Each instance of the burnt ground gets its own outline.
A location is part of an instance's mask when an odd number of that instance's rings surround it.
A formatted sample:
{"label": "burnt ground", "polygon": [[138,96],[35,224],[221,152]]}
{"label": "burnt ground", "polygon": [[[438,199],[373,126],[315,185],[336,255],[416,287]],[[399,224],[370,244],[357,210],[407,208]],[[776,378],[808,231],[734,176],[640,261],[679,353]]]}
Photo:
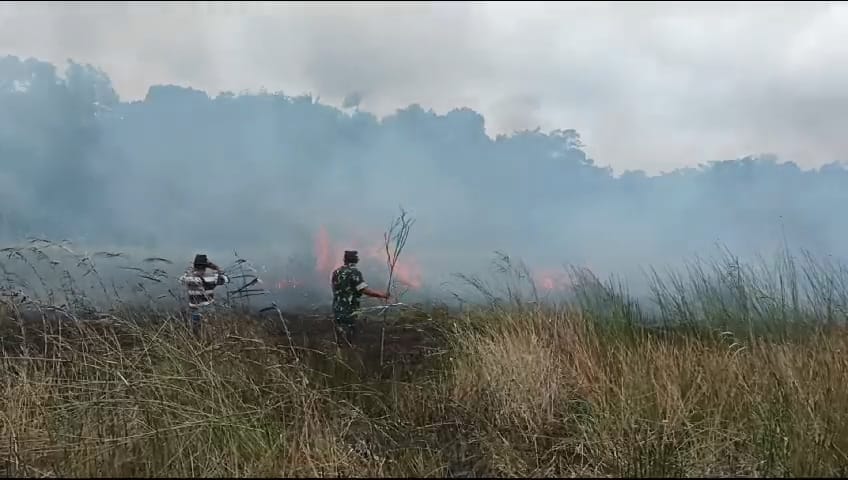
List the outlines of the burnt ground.
{"label": "burnt ground", "polygon": [[[341,349],[355,353],[365,365],[379,365],[382,345],[383,367],[390,367],[394,365],[423,363],[425,359],[439,355],[445,351],[446,341],[443,331],[439,326],[443,319],[425,312],[409,312],[401,314],[394,313],[386,316],[370,315],[359,321],[356,326],[357,329],[351,345],[343,343]],[[335,324],[331,315],[327,313],[308,313],[284,312],[283,316],[289,331],[287,335],[278,315],[274,312],[263,314],[261,324],[279,346],[288,346],[288,335],[296,347],[324,353],[337,351]]]}
{"label": "burnt ground", "polygon": [[[417,366],[424,367],[428,359],[433,359],[446,351],[446,338],[440,326],[448,313],[439,311],[408,310],[391,312],[385,316],[372,314],[359,321],[352,345],[343,344],[341,350],[349,353],[348,358],[375,373],[379,371],[387,374],[402,365],[404,370]],[[47,352],[52,349],[48,337],[56,338],[57,334],[66,340],[82,340],[92,332],[116,332],[115,336],[125,348],[135,348],[137,341],[135,335],[125,329],[126,321],[119,318],[138,318],[158,324],[168,321],[167,314],[138,311],[115,316],[103,315],[87,318],[71,318],[58,312],[12,311],[0,309],[0,354],[16,355],[23,353],[22,347],[31,352]],[[277,311],[261,313],[229,313],[211,316],[204,328],[204,337],[226,335],[239,331],[243,325],[252,324],[260,329],[243,335],[259,335],[262,340],[280,348],[289,349],[289,338],[296,350],[326,358],[339,351],[336,341],[335,325],[331,314],[313,309],[306,311],[281,311],[288,333]]]}

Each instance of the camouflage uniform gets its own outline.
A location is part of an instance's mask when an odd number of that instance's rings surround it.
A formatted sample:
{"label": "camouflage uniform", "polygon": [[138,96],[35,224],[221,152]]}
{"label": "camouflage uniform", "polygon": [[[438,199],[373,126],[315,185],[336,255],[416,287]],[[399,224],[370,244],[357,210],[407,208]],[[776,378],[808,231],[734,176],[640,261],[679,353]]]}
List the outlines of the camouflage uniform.
{"label": "camouflage uniform", "polygon": [[368,286],[364,280],[363,276],[359,269],[352,265],[347,264],[340,267],[333,272],[331,279],[333,294],[333,313],[337,324],[337,328],[348,335],[348,341],[354,332],[354,323],[357,311],[360,307],[360,299],[362,295],[362,291]]}

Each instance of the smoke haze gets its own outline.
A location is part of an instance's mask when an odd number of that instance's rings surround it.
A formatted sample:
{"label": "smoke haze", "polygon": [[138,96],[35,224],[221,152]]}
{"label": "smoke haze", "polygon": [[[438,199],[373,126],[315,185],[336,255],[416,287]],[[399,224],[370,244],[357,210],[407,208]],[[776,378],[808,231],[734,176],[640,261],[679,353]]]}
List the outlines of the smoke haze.
{"label": "smoke haze", "polygon": [[[717,241],[744,255],[767,253],[787,242],[821,254],[848,255],[841,212],[848,203],[848,170],[834,161],[844,159],[848,72],[843,67],[819,68],[844,51],[845,9],[838,5],[786,6],[789,14],[763,7],[771,29],[793,31],[793,44],[761,58],[761,73],[744,59],[758,57],[762,33],[735,51],[738,57],[718,59],[737,30],[760,24],[753,6],[643,8],[581,5],[556,10],[560,20],[581,14],[601,25],[595,30],[571,19],[571,39],[591,51],[621,41],[624,31],[665,61],[663,73],[648,74],[637,56],[611,50],[617,62],[591,63],[578,47],[566,62],[575,69],[557,69],[553,52],[514,40],[521,32],[552,27],[537,5],[511,8],[512,21],[500,10],[464,4],[392,6],[394,22],[370,8],[271,6],[261,15],[249,4],[239,13],[131,4],[81,8],[57,4],[0,8],[0,46],[17,55],[0,58],[0,237],[11,242],[32,234],[102,248],[146,250],[188,261],[196,251],[239,254],[281,268],[297,256],[318,262],[321,234],[335,263],[345,248],[379,250],[383,232],[402,204],[417,219],[406,249],[410,273],[435,286],[451,273],[481,269],[496,249],[524,259],[536,270],[557,270],[562,263],[585,265],[601,272],[637,273],[640,266],[671,263],[713,250]],[[709,19],[721,20],[705,39],[693,34]],[[76,59],[101,59],[102,63],[65,63],[60,56],[71,52]],[[287,91],[274,94],[271,79],[285,79]],[[493,76],[508,88],[504,95],[488,95],[498,89]],[[39,28],[51,33],[36,40],[27,31]],[[151,36],[151,21],[169,35]],[[634,24],[651,26],[639,37]],[[688,68],[680,59],[697,52]],[[495,58],[513,59],[508,70]],[[681,37],[674,48],[668,42],[673,34]],[[252,91],[226,92],[226,85]],[[485,46],[481,37],[498,30]],[[651,96],[664,85],[666,97]],[[780,76],[769,68],[783,64]],[[629,64],[633,74],[619,74]]]}

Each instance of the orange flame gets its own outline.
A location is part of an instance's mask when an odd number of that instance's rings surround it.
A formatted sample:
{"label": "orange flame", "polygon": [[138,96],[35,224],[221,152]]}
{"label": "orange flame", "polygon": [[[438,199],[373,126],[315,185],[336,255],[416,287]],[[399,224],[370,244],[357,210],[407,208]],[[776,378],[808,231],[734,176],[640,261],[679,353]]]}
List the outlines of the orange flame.
{"label": "orange flame", "polygon": [[[341,264],[343,250],[358,250],[363,260],[369,260],[369,266],[379,265],[387,269],[386,258],[386,248],[384,242],[376,239],[372,235],[370,241],[364,240],[362,231],[342,248],[332,241],[326,228],[321,225],[314,238],[315,274],[321,278],[307,279],[297,279],[291,278],[279,280],[275,284],[279,290],[304,287],[304,280],[309,284],[327,279],[334,269]],[[553,269],[533,269],[532,274],[533,280],[539,290],[547,292],[563,292],[571,289],[572,285],[569,277],[566,272]],[[399,260],[395,266],[393,281],[403,285],[413,290],[420,289],[423,283],[421,268],[415,258],[406,253],[403,259]]]}
{"label": "orange flame", "polygon": [[330,239],[326,229],[322,226],[319,230],[316,237],[315,242],[316,271],[324,275],[328,275],[334,270],[334,262],[331,253],[332,251]]}
{"label": "orange flame", "polygon": [[539,270],[534,273],[534,280],[537,286],[541,289],[550,292],[555,291],[560,291],[568,289],[571,285],[569,278],[562,272],[547,270]]}
{"label": "orange flame", "polygon": [[403,263],[399,260],[395,267],[395,278],[400,282],[412,289],[420,289],[422,284],[420,268],[413,258],[409,263]]}
{"label": "orange flame", "polygon": [[[316,261],[316,272],[322,275],[329,275],[337,267],[336,263],[341,261],[341,254],[344,249],[359,250],[361,258],[377,262],[386,266],[386,258],[385,245],[379,241],[367,242],[359,238],[351,242],[349,246],[343,249],[331,241],[326,228],[322,226],[317,233],[314,244]],[[421,287],[422,283],[421,269],[415,260],[402,259],[396,263],[394,273],[394,280],[412,289],[417,289]],[[370,247],[364,246],[370,243]]]}

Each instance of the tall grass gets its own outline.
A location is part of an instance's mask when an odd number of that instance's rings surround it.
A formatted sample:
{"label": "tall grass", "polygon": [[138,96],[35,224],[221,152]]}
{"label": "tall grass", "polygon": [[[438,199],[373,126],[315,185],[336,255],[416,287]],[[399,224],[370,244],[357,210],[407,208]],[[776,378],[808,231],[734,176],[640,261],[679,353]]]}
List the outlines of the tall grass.
{"label": "tall grass", "polygon": [[596,323],[577,312],[536,312],[504,316],[494,323],[488,315],[483,326],[468,329],[457,338],[462,360],[454,365],[456,399],[465,405],[477,405],[481,414],[474,417],[486,429],[492,457],[500,459],[499,475],[616,475],[631,476],[748,475],[844,475],[848,464],[848,420],[845,377],[848,336],[844,330],[812,329],[794,340],[739,338],[731,333],[694,337],[688,332],[661,332],[634,326],[624,330]]}
{"label": "tall grass", "polygon": [[843,476],[848,474],[848,331],[844,327],[844,268],[808,257],[727,269],[741,262],[729,255],[720,262],[691,262],[683,273],[653,274],[653,306],[632,298],[620,282],[600,280],[586,270],[572,269],[573,297],[558,305],[544,303],[525,275],[502,280],[500,290],[485,283],[487,302],[459,313],[435,315],[430,322],[405,317],[387,327],[387,345],[406,328],[424,330],[434,346],[410,360],[402,349],[389,350],[386,365],[380,366],[378,335],[365,333],[357,350],[340,350],[301,340],[298,332],[282,335],[271,324],[250,316],[213,318],[201,337],[192,336],[181,323],[155,312],[144,322],[116,315],[108,321],[22,322],[10,301],[1,306],[3,415],[0,443],[4,473],[23,476],[485,476]]}

